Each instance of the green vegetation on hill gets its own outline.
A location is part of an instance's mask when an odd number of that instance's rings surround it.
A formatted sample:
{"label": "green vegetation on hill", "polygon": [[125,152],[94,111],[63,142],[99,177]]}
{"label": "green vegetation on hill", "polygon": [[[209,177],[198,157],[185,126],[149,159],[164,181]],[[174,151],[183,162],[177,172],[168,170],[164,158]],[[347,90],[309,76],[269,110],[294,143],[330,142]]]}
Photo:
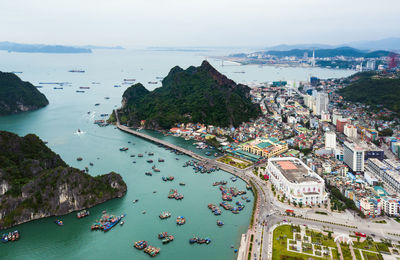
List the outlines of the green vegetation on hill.
{"label": "green vegetation on hill", "polygon": [[18,112],[34,110],[45,106],[49,103],[45,95],[38,91],[31,83],[22,81],[19,77],[12,73],[8,73],[0,72],[0,116],[3,115],[18,113]]}
{"label": "green vegetation on hill", "polygon": [[127,89],[123,95],[123,106],[118,112],[121,123],[136,127],[140,125],[140,120],[146,120],[146,127],[151,129],[168,128],[172,127],[175,123],[185,123],[189,122],[206,124],[224,127],[233,126],[238,126],[239,124],[252,118],[256,118],[260,113],[260,109],[258,105],[252,103],[249,94],[250,88],[241,84],[237,84],[220,73],[211,66],[207,61],[203,61],[200,67],[196,67],[192,66],[185,70],[177,66],[171,69],[168,75],[162,82],[162,87],[156,89],[150,92],[140,83],[134,85]]}
{"label": "green vegetation on hill", "polygon": [[54,215],[63,215],[74,211],[93,206],[111,199],[123,196],[127,188],[120,175],[111,173],[94,177],[78,169],[70,167],[56,154],[49,149],[36,135],[31,134],[21,137],[9,132],[0,131],[0,217],[0,229],[32,220]]}
{"label": "green vegetation on hill", "polygon": [[374,78],[373,74],[358,74],[355,80],[346,87],[340,90],[339,89],[339,94],[343,96],[344,99],[353,102],[357,102],[373,106],[382,106],[388,109],[398,113],[400,112],[400,78]]}

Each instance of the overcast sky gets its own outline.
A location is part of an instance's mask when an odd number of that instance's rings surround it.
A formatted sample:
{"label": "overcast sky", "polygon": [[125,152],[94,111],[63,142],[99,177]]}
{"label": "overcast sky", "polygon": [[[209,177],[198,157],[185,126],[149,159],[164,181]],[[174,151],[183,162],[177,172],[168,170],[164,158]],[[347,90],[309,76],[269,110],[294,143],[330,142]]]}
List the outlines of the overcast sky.
{"label": "overcast sky", "polygon": [[0,41],[9,41],[25,43],[35,43],[81,45],[89,44],[104,45],[121,45],[127,47],[168,46],[269,46],[277,44],[318,43],[337,44],[360,40],[372,40],[390,37],[400,37],[400,0],[250,0],[84,0],[0,0]]}

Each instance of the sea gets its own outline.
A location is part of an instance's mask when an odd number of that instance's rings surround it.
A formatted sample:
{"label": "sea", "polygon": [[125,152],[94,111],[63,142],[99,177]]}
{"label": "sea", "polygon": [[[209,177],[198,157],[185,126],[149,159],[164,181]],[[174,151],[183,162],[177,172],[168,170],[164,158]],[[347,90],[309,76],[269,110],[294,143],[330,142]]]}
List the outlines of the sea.
{"label": "sea", "polygon": [[[241,66],[214,58],[220,51],[131,50],[96,50],[89,54],[10,53],[0,50],[0,71],[16,73],[22,80],[32,82],[48,98],[50,105],[36,111],[0,117],[0,130],[10,131],[22,136],[32,132],[48,143],[49,147],[71,166],[81,169],[89,168],[89,174],[94,176],[114,171],[121,175],[129,188],[125,196],[90,208],[90,216],[82,219],[76,219],[76,212],[63,216],[46,218],[19,225],[7,230],[1,230],[0,234],[19,229],[21,236],[20,241],[0,244],[0,259],[150,259],[148,255],[133,247],[135,241],[145,240],[151,245],[162,249],[156,259],[236,259],[235,250],[239,248],[241,235],[247,231],[251,216],[254,196],[250,191],[245,195],[251,200],[239,214],[233,214],[223,209],[221,216],[216,216],[207,208],[208,203],[218,204],[222,201],[219,188],[212,185],[215,181],[226,180],[229,187],[246,190],[246,183],[240,179],[233,183],[230,173],[221,171],[205,174],[195,173],[191,167],[183,167],[184,162],[192,159],[185,155],[178,155],[147,141],[120,131],[113,126],[101,127],[94,124],[94,120],[107,119],[101,114],[110,114],[112,110],[121,106],[122,94],[130,84],[122,84],[124,79],[135,79],[150,90],[161,86],[160,79],[166,76],[172,67],[179,66],[185,69],[190,66],[199,66],[205,58],[219,71],[237,82],[251,85],[284,79],[292,84],[307,80],[312,76],[323,78],[337,78],[351,75],[355,71],[317,68],[288,68],[251,65]],[[104,210],[113,215],[126,214],[124,226],[119,225],[106,233],[90,230],[91,224],[100,218]],[[148,133],[204,155],[207,150],[196,150],[193,141],[152,132]],[[161,232],[167,232],[175,237],[174,241],[164,245],[156,236]],[[210,244],[189,244],[189,239],[194,236],[212,239]],[[167,195],[172,188],[185,196],[181,201],[168,199]],[[158,215],[163,211],[172,212],[170,219],[161,220]],[[143,173],[152,170],[153,165],[162,170],[150,177]],[[177,216],[185,216],[186,224],[179,226],[175,223]],[[68,82],[59,89],[53,89],[56,85],[42,83]],[[171,182],[165,182],[160,178],[171,175],[176,179]],[[57,219],[63,220],[65,226],[58,226],[53,222]],[[225,223],[221,228],[215,224],[218,219]],[[84,73],[68,72],[73,69],[84,70]],[[128,147],[129,151],[121,152],[120,147]],[[238,197],[233,199],[232,204],[243,199]],[[155,163],[145,162],[151,157]],[[163,158],[166,162],[158,162],[158,158]],[[143,158],[136,157],[140,153],[144,154]],[[148,156],[148,152],[153,152],[155,156]],[[82,157],[83,161],[76,161],[77,157]],[[180,186],[179,182],[184,182],[186,186]],[[79,94],[76,90],[86,91]],[[91,89],[79,89],[87,86]]]}

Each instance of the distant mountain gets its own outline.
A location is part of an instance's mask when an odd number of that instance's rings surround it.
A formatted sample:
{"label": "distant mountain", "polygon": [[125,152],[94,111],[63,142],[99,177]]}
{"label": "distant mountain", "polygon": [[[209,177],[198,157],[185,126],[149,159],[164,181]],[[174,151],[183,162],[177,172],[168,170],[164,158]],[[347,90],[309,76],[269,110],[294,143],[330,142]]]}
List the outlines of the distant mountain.
{"label": "distant mountain", "polygon": [[285,44],[281,44],[279,45],[268,47],[266,47],[265,50],[272,51],[287,51],[295,49],[310,49],[308,50],[317,49],[324,49],[333,48],[336,46],[324,44],[297,44],[289,45]]}
{"label": "distant mountain", "polygon": [[57,45],[32,44],[24,44],[9,42],[0,42],[0,50],[3,50],[11,52],[16,52],[39,53],[92,53],[91,49],[87,48],[69,46]]}
{"label": "distant mountain", "polygon": [[6,73],[0,71],[0,116],[5,115],[12,114],[20,112],[33,110],[41,108],[45,106],[49,103],[45,95],[38,91],[31,83],[22,81],[19,77],[12,73]]}
{"label": "distant mountain", "polygon": [[384,39],[371,41],[361,41],[351,42],[345,45],[347,45],[356,48],[362,49],[375,50],[385,50],[396,51],[400,51],[400,38],[388,38]]}
{"label": "distant mountain", "polygon": [[260,114],[260,109],[258,105],[252,103],[250,99],[250,88],[242,84],[238,84],[221,74],[206,61],[203,61],[200,67],[196,67],[192,66],[185,70],[177,66],[171,69],[168,75],[162,80],[162,87],[156,89],[150,92],[140,83],[133,85],[126,90],[123,95],[122,107],[118,112],[121,123],[136,127],[140,126],[141,120],[146,120],[146,128],[155,129],[167,129],[178,123],[201,123],[223,127],[236,126],[243,122],[256,117]]}
{"label": "distant mountain", "polygon": [[82,48],[92,49],[90,50],[96,49],[100,49],[117,50],[123,50],[125,49],[121,46],[103,46],[89,45],[86,45],[82,46],[78,46]]}
{"label": "distant mountain", "polygon": [[291,44],[293,45],[283,44],[277,45],[264,48],[264,50],[273,51],[286,51],[296,49],[306,49],[310,50],[315,49],[332,49],[342,47],[350,47],[363,50],[377,50],[396,51],[400,51],[400,38],[393,37],[391,38],[387,38],[378,40],[360,41],[355,41],[341,44],[331,45],[314,43],[306,44]]}
{"label": "distant mountain", "polygon": [[[321,58],[338,56],[355,57],[376,58],[386,56],[388,56],[390,52],[381,50],[379,51],[374,51],[370,52],[364,51],[349,47],[338,47],[340,48],[328,49],[315,49],[315,56]],[[306,52],[310,58],[313,54],[313,50],[307,49],[293,49],[286,51],[267,51],[263,53],[279,57],[292,56],[303,57]]]}
{"label": "distant mountain", "polygon": [[113,172],[107,174],[94,177],[83,171],[69,166],[56,154],[52,151],[35,135],[31,134],[21,137],[9,132],[0,131],[0,229],[6,228],[36,219],[52,216],[64,215],[77,210],[88,208],[111,199],[121,197],[127,192],[127,187],[121,176]]}

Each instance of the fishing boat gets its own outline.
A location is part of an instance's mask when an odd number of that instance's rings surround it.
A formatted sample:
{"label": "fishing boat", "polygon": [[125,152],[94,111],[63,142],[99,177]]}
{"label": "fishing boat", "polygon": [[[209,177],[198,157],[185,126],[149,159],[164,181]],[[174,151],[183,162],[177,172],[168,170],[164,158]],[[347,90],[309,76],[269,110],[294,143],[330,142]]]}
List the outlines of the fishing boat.
{"label": "fishing boat", "polygon": [[135,155],[133,154],[131,154],[130,157],[135,157]]}
{"label": "fishing boat", "polygon": [[186,219],[182,216],[178,216],[176,220],[176,222],[178,225],[182,225],[186,223]]}
{"label": "fishing boat", "polygon": [[160,248],[155,247],[148,245],[144,250],[144,252],[148,254],[152,257],[156,256],[160,251]]}
{"label": "fishing boat", "polygon": [[77,93],[85,93],[85,91],[81,90],[76,90]]}
{"label": "fishing boat", "polygon": [[161,239],[165,238],[169,236],[167,232],[163,232],[158,234],[158,238]]}
{"label": "fishing boat", "polygon": [[125,222],[123,221],[121,221],[120,223],[121,227]]}
{"label": "fishing boat", "polygon": [[169,235],[163,239],[162,242],[164,244],[168,243],[174,240],[174,236],[173,235]]}
{"label": "fishing boat", "polygon": [[153,160],[149,159],[148,161],[147,159],[147,163],[153,163]]}
{"label": "fishing boat", "polygon": [[198,239],[197,237],[194,237],[189,239],[189,243],[192,244],[197,243]]}
{"label": "fishing boat", "polygon": [[134,202],[132,203],[136,203],[140,200],[136,199],[132,201]]}
{"label": "fishing boat", "polygon": [[90,212],[87,210],[83,210],[77,213],[77,217],[78,219],[83,218],[90,215]]}
{"label": "fishing boat", "polygon": [[249,190],[253,189],[252,188],[250,185],[246,185],[246,189]]}
{"label": "fishing boat", "polygon": [[120,151],[126,151],[130,148],[126,147],[122,147],[121,146]]}
{"label": "fishing boat", "polygon": [[91,166],[95,165],[91,162],[88,164]]}
{"label": "fishing boat", "polygon": [[164,162],[165,160],[161,158],[160,159],[159,157],[158,162]]}
{"label": "fishing boat", "polygon": [[138,154],[138,157],[143,157],[143,154]]}
{"label": "fishing boat", "polygon": [[4,234],[2,235],[0,240],[4,243],[11,242],[13,242],[19,240],[20,236],[19,232],[20,231],[16,230],[12,232],[7,233],[9,234]]}
{"label": "fishing boat", "polygon": [[135,248],[141,250],[147,247],[148,244],[147,241],[141,240],[136,242],[135,241],[134,246]]}
{"label": "fishing boat", "polygon": [[145,175],[150,176],[152,176],[152,173],[150,172],[146,172]]}
{"label": "fishing boat", "polygon": [[153,170],[155,172],[160,172],[160,169],[154,167]]}
{"label": "fishing boat", "polygon": [[179,185],[181,186],[185,186],[186,184],[182,182],[180,182]]}
{"label": "fishing boat", "polygon": [[169,212],[165,212],[167,211],[163,212],[159,215],[160,219],[166,219],[170,217],[171,217],[171,213]]}
{"label": "fishing boat", "polygon": [[217,221],[217,226],[221,227],[222,225],[223,227],[224,223],[222,221],[218,220]]}
{"label": "fishing boat", "polygon": [[90,87],[86,87],[81,86],[81,87],[78,88],[82,89],[90,89]]}
{"label": "fishing boat", "polygon": [[64,225],[63,221],[56,219],[54,222],[59,226],[63,226]]}
{"label": "fishing boat", "polygon": [[153,152],[149,152],[148,154],[149,156],[153,156],[155,154]]}
{"label": "fishing boat", "polygon": [[237,177],[232,177],[230,178],[232,182],[235,182],[237,179]]}
{"label": "fishing boat", "polygon": [[86,70],[72,69],[67,72],[76,73],[84,73],[85,71]]}
{"label": "fishing boat", "polygon": [[84,159],[82,157],[78,157],[77,160],[78,161],[82,161]]}

